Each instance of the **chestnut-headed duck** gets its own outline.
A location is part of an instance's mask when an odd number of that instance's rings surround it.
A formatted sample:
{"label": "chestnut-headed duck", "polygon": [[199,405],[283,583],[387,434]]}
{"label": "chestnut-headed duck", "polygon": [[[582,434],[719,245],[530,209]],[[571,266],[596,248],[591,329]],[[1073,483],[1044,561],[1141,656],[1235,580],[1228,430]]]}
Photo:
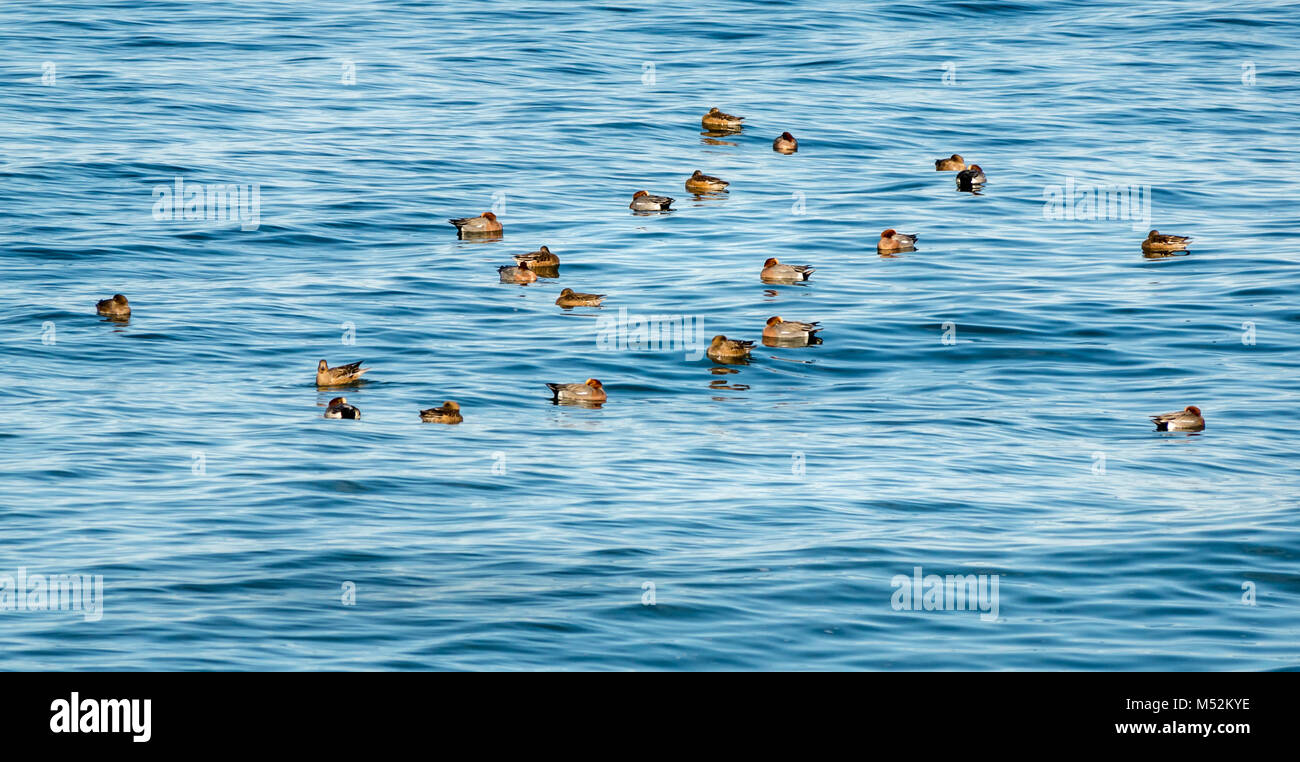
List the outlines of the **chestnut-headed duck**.
{"label": "chestnut-headed duck", "polygon": [[809,323],[794,321],[787,321],[778,316],[773,316],[767,320],[762,334],[765,344],[771,341],[775,342],[796,343],[802,345],[816,343],[820,340],[814,334],[822,329],[816,321]]}
{"label": "chestnut-headed duck", "polygon": [[725,363],[747,360],[754,342],[742,340],[727,339],[724,335],[715,335],[706,351],[707,356],[714,361]]}
{"label": "chestnut-headed duck", "polygon": [[547,246],[544,245],[538,250],[524,254],[517,254],[513,256],[514,261],[520,264],[527,263],[531,268],[544,267],[551,267],[558,266],[560,263],[558,256],[552,253]]}
{"label": "chestnut-headed duck", "polygon": [[353,406],[348,404],[345,397],[337,397],[330,400],[323,417],[327,419],[348,419],[359,420],[361,417],[360,410]]}
{"label": "chestnut-headed duck", "polygon": [[596,307],[601,306],[601,301],[605,298],[605,294],[594,294],[575,292],[570,288],[564,288],[556,300],[555,304],[564,308],[568,308],[584,306]]}
{"label": "chestnut-headed duck", "polygon": [[536,281],[538,277],[536,273],[532,271],[528,262],[522,262],[515,266],[502,266],[498,267],[500,282],[524,284]]}
{"label": "chestnut-headed duck", "polygon": [[115,294],[113,297],[101,300],[97,302],[97,313],[112,318],[129,318],[131,310],[126,297],[121,294]]}
{"label": "chestnut-headed duck", "polygon": [[705,175],[698,168],[692,176],[685,181],[685,187],[687,191],[695,193],[701,193],[725,191],[729,182],[713,176]]}
{"label": "chestnut-headed duck", "polygon": [[797,151],[798,146],[797,141],[789,131],[785,132],[773,140],[773,150],[785,154],[791,154]]}
{"label": "chestnut-headed duck", "polygon": [[547,383],[546,385],[553,392],[553,401],[560,402],[572,402],[592,404],[598,404],[607,401],[607,396],[600,381],[593,378],[581,383],[559,384]]}
{"label": "chestnut-headed duck", "polygon": [[917,234],[905,234],[897,232],[895,229],[890,228],[882,231],[881,236],[878,242],[878,252],[889,252],[909,250],[913,250],[918,236]]}
{"label": "chestnut-headed duck", "polygon": [[777,258],[768,258],[764,264],[764,268],[761,272],[761,279],[766,282],[795,282],[808,280],[816,268],[805,265],[789,265],[780,263]]}
{"label": "chestnut-headed duck", "polygon": [[1205,429],[1205,422],[1198,407],[1190,404],[1184,410],[1175,412],[1152,416],[1150,416],[1158,431],[1199,431]]}
{"label": "chestnut-headed duck", "polygon": [[972,164],[967,168],[959,171],[956,177],[956,182],[960,188],[969,188],[974,185],[980,185],[986,183],[986,178],[984,173],[978,164]]}
{"label": "chestnut-headed duck", "polygon": [[936,171],[961,171],[967,169],[964,160],[959,154],[953,154],[951,157],[942,159],[935,160],[935,165]]}
{"label": "chestnut-headed duck", "polygon": [[360,381],[363,374],[371,368],[361,368],[362,361],[329,368],[325,359],[321,359],[318,364],[316,379],[317,386],[324,387],[342,386]]}
{"label": "chestnut-headed duck", "polygon": [[722,112],[715,106],[710,109],[702,118],[701,124],[705,130],[722,131],[737,131],[741,129],[744,117],[735,116]]}
{"label": "chestnut-headed duck", "polygon": [[1151,230],[1148,236],[1142,243],[1142,251],[1157,252],[1178,251],[1186,248],[1192,239],[1190,237],[1165,234],[1161,234],[1156,230]]}
{"label": "chestnut-headed duck", "polygon": [[498,234],[503,231],[503,226],[497,219],[495,213],[488,211],[476,217],[449,219],[449,222],[457,228],[459,238],[468,235],[487,235]]}
{"label": "chestnut-headed duck", "polygon": [[423,422],[439,423],[446,424],[458,424],[463,421],[459,404],[453,401],[446,401],[439,407],[422,410],[420,412],[420,417]]}
{"label": "chestnut-headed duck", "polygon": [[651,195],[648,191],[640,190],[635,193],[631,202],[628,208],[638,211],[670,211],[670,206],[674,199],[664,196]]}

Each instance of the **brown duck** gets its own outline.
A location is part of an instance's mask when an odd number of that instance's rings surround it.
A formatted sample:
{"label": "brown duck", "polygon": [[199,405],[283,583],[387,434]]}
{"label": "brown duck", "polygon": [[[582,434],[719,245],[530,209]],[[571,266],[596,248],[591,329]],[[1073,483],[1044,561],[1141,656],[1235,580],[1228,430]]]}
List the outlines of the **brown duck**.
{"label": "brown duck", "polygon": [[326,360],[319,360],[316,378],[316,385],[322,387],[329,387],[347,385],[361,380],[361,376],[371,368],[361,368],[362,361],[352,363],[332,368],[328,367]]}
{"label": "brown duck", "polygon": [[123,294],[116,294],[108,299],[104,299],[97,302],[97,313],[111,318],[116,318],[120,319],[129,317],[131,312],[127,299]]}
{"label": "brown duck", "polygon": [[458,402],[453,401],[446,401],[439,407],[421,410],[420,415],[422,421],[426,422],[448,424],[459,424],[463,420]]}
{"label": "brown duck", "polygon": [[604,294],[594,294],[575,292],[570,288],[564,288],[555,302],[555,304],[564,308],[568,308],[585,306],[596,307],[601,306],[601,302],[605,296]]}

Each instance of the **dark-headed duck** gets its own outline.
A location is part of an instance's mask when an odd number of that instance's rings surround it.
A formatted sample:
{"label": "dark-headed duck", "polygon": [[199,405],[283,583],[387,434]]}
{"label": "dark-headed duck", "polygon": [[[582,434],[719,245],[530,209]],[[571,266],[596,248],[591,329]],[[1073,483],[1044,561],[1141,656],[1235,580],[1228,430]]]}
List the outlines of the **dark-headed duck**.
{"label": "dark-headed duck", "polygon": [[798,145],[797,141],[789,131],[785,132],[773,140],[773,149],[784,154],[791,154],[797,151]]}
{"label": "dark-headed duck", "polygon": [[349,419],[358,420],[362,417],[358,408],[348,404],[345,396],[331,399],[324,414],[324,418],[329,419]]}

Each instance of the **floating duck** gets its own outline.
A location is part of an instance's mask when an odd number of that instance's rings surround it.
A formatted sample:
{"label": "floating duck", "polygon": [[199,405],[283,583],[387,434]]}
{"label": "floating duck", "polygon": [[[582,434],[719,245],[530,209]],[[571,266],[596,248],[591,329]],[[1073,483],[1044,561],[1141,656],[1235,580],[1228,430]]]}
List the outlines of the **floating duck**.
{"label": "floating duck", "polygon": [[130,316],[131,311],[126,297],[121,294],[116,294],[108,299],[104,299],[97,302],[97,313],[112,318],[122,319]]}
{"label": "floating duck", "polygon": [[797,151],[798,146],[797,141],[792,134],[787,131],[773,140],[773,149],[778,152],[785,154],[791,154]]}
{"label": "floating duck", "polygon": [[524,254],[519,254],[512,256],[516,263],[522,264],[527,263],[531,268],[544,267],[554,267],[560,264],[558,256],[552,253],[547,246],[544,245],[538,250]]}
{"label": "floating duck", "polygon": [[359,420],[361,417],[360,410],[353,406],[348,404],[345,397],[337,397],[330,400],[323,417],[327,419],[348,419]]}
{"label": "floating duck", "polygon": [[694,193],[699,193],[718,192],[725,191],[729,182],[713,176],[705,175],[697,169],[692,176],[685,181],[685,187],[687,191]]}
{"label": "floating duck", "polygon": [[638,211],[670,211],[670,206],[674,199],[664,196],[651,195],[648,191],[640,190],[635,193],[631,202],[628,208]]}
{"label": "floating duck", "polygon": [[762,334],[765,344],[774,343],[803,346],[821,342],[820,338],[814,334],[823,329],[819,327],[819,322],[808,323],[784,320],[779,316],[773,316],[767,320]]}
{"label": "floating duck", "polygon": [[1205,429],[1205,422],[1198,407],[1189,404],[1184,410],[1175,412],[1150,416],[1158,431],[1199,431]]}
{"label": "floating duck", "polygon": [[347,385],[360,381],[363,374],[371,368],[361,368],[362,361],[329,368],[325,359],[321,359],[318,364],[316,379],[317,386],[327,387]]}
{"label": "floating duck", "polygon": [[816,268],[804,265],[788,265],[780,263],[777,258],[768,258],[764,264],[764,268],[761,272],[761,279],[766,282],[788,282],[807,281]]}
{"label": "floating duck", "polygon": [[1148,236],[1142,243],[1142,250],[1146,252],[1161,252],[1178,251],[1186,248],[1191,241],[1191,237],[1165,234],[1161,234],[1156,230],[1151,230]]}
{"label": "floating duck", "polygon": [[423,422],[439,423],[446,424],[458,424],[463,421],[459,404],[454,401],[446,401],[439,407],[422,410],[420,412],[420,417]]}
{"label": "floating duck", "polygon": [[704,129],[714,131],[740,131],[744,117],[735,116],[721,112],[717,107],[713,107],[702,118],[701,122]]}
{"label": "floating duck", "polygon": [[755,342],[750,341],[727,339],[723,334],[715,335],[706,351],[708,357],[716,362],[729,363],[746,361]]}
{"label": "floating duck", "polygon": [[498,267],[498,271],[501,283],[513,283],[524,284],[536,281],[538,277],[536,273],[530,269],[529,262],[521,262],[516,266],[502,266]]}
{"label": "floating duck", "polygon": [[972,164],[967,168],[958,172],[956,179],[959,189],[969,190],[975,185],[982,185],[987,181],[984,173],[978,164]]}
{"label": "floating duck", "polygon": [[961,171],[967,169],[964,160],[959,154],[954,154],[948,158],[935,160],[935,165],[936,171]]}
{"label": "floating duck", "polygon": [[564,288],[555,302],[555,304],[564,308],[568,308],[584,306],[597,307],[601,305],[601,301],[605,298],[605,294],[594,294],[575,292],[570,288]]}
{"label": "floating duck", "polygon": [[499,234],[503,232],[503,226],[497,219],[495,213],[488,211],[476,217],[449,219],[450,223],[458,229],[458,237],[463,238],[467,236]]}
{"label": "floating duck", "polygon": [[914,249],[915,243],[918,237],[918,234],[905,234],[899,233],[894,229],[890,228],[882,231],[881,236],[878,242],[878,252],[892,252],[910,250]]}
{"label": "floating duck", "polygon": [[588,379],[582,383],[560,384],[547,383],[546,386],[551,389],[554,396],[552,401],[561,402],[595,404],[603,403],[607,400],[607,396],[600,381],[593,379]]}

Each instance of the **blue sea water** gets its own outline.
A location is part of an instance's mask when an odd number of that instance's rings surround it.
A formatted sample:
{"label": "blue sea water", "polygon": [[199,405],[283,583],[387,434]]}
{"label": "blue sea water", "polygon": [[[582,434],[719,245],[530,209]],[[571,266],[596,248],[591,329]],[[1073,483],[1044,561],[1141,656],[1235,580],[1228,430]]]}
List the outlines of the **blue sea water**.
{"label": "blue sea water", "polygon": [[[0,9],[0,362],[6,370],[7,424],[0,432],[0,573],[103,575],[102,618],[66,611],[0,610],[0,668],[28,670],[687,669],[1265,670],[1300,668],[1300,453],[1293,428],[1300,399],[1300,252],[1296,144],[1300,113],[1300,10],[1291,2],[699,2],[667,2],[42,2]],[[638,351],[598,345],[599,320],[624,308],[630,316],[691,316],[713,333],[756,340],[767,317],[822,321],[824,344],[801,349],[763,347],[730,374],[680,351]],[[894,577],[927,574],[998,575],[998,620],[970,611],[896,610]],[[155,188],[182,183],[258,185],[256,225],[154,218]],[[1067,185],[1149,185],[1149,221],[1051,214],[1052,192]],[[561,257],[560,279],[501,285],[495,268],[544,243]],[[600,409],[552,406],[544,382],[603,381],[610,401]],[[318,359],[369,364],[368,384],[342,392],[314,388]],[[501,241],[459,241],[447,220],[497,208],[506,231]],[[1146,417],[1191,404],[1203,409],[1208,428],[1197,435],[1155,433]],[[931,162],[957,151],[989,175],[981,194],[964,193]],[[1196,237],[1186,256],[1146,259],[1138,246],[1148,227]],[[768,287],[757,276],[766,257],[817,267],[807,284]],[[700,117],[711,105],[748,117],[741,134],[701,136]],[[918,251],[882,259],[873,244],[884,227],[921,234]],[[694,199],[681,184],[695,168],[731,181],[727,197]],[[669,215],[632,216],[626,203],[639,188],[679,199]],[[552,302],[561,287],[608,294],[604,310],[561,311]],[[94,303],[119,291],[132,300],[128,324],[98,318]],[[421,424],[418,409],[459,400],[463,425]],[[364,413],[360,422],[323,420],[323,403],[340,392]],[[801,141],[796,155],[775,154],[770,140],[787,129]]]}

